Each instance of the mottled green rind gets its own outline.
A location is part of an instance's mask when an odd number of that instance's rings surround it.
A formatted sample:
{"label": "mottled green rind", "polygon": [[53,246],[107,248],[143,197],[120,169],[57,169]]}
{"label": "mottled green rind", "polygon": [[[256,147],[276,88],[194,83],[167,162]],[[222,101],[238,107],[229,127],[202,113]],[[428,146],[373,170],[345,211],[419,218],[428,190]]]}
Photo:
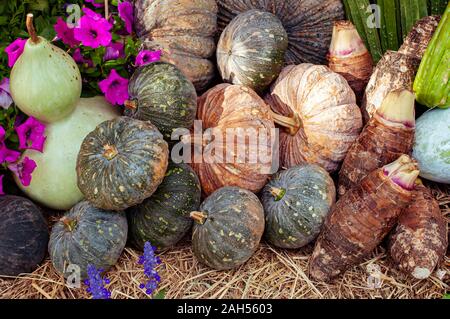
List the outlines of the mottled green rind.
{"label": "mottled green rind", "polygon": [[39,36],[40,42],[34,45],[29,38],[21,55],[14,65],[10,78],[10,90],[15,103],[19,109],[28,115],[36,118],[41,121],[49,123],[60,120],[69,115],[74,109],[81,95],[82,84],[81,75],[77,65],[71,56],[61,49],[53,45],[43,38]]}
{"label": "mottled green rind", "polygon": [[143,251],[144,243],[148,241],[160,250],[173,246],[188,232],[192,225],[192,221],[189,217],[189,212],[198,210],[201,199],[201,190],[199,180],[192,168],[186,164],[177,164],[170,162],[164,180],[159,186],[155,193],[141,204],[131,208],[127,211],[129,223],[129,239],[132,244],[139,249]]}
{"label": "mottled green rind", "polygon": [[9,195],[0,196],[0,276],[16,276],[22,273],[29,273],[36,269],[38,265],[44,258],[46,254],[49,237],[47,223],[39,208],[28,199]]}
{"label": "mottled green rind", "polygon": [[75,222],[76,225],[71,232],[60,219],[52,228],[49,245],[49,252],[53,265],[57,271],[67,277],[72,274],[71,269],[67,265],[77,265],[80,269],[81,280],[87,278],[87,266],[91,264],[106,271],[111,267],[116,264],[126,244],[128,227],[125,212],[115,212],[107,211],[96,208],[86,201],[82,201],[76,205],[62,217]]}
{"label": "mottled green rind", "polygon": [[[320,231],[322,225],[329,212],[332,205],[335,201],[336,193],[335,187],[333,181],[327,171],[316,165],[311,165],[307,164],[293,167],[275,174],[270,181],[261,192],[261,200],[264,208],[266,224],[264,236],[267,241],[273,245],[282,248],[299,248],[308,244],[316,238]],[[283,198],[277,201],[275,197],[270,193],[270,188],[278,188],[286,191]]]}
{"label": "mottled green rind", "polygon": [[173,130],[179,128],[191,129],[197,110],[197,96],[196,91],[193,85],[182,73],[178,68],[171,64],[163,62],[155,62],[139,68],[135,71],[130,80],[129,85],[130,100],[136,102],[136,109],[125,109],[125,115],[137,119],[145,121],[151,121],[163,135],[166,140],[170,141]]}
{"label": "mottled green rind", "polygon": [[246,262],[253,254],[256,250],[258,246],[264,230],[264,214],[262,206],[256,195],[249,191],[236,187],[223,187],[210,195],[202,204],[199,210],[207,215],[207,220],[203,224],[194,223],[192,239],[192,245],[194,254],[199,261],[214,269],[222,270],[234,268]]}

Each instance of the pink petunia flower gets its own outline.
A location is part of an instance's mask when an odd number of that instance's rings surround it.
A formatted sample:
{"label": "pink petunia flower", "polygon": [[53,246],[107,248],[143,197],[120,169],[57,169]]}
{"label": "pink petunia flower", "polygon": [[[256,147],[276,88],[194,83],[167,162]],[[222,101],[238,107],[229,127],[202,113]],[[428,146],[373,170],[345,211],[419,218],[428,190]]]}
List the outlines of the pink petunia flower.
{"label": "pink petunia flower", "polygon": [[106,47],[105,55],[104,53],[103,59],[104,61],[120,59],[125,57],[124,46],[124,44],[120,42],[115,42],[113,43],[109,43],[111,44]]}
{"label": "pink petunia flower", "polygon": [[24,49],[25,44],[27,40],[25,39],[18,38],[5,48],[5,52],[7,53],[8,57],[8,65],[10,68],[14,66],[15,63],[22,53]]}
{"label": "pink petunia flower", "polygon": [[142,66],[150,63],[153,62],[159,61],[161,57],[161,50],[153,51],[145,50],[141,50],[138,54],[135,61],[135,65],[138,66]]}
{"label": "pink petunia flower", "polygon": [[25,157],[22,161],[8,165],[8,168],[18,177],[21,182],[23,186],[29,186],[31,182],[33,172],[37,166],[34,160],[31,159],[27,157]]}
{"label": "pink petunia flower", "polygon": [[118,4],[118,8],[119,16],[125,23],[125,27],[127,32],[130,34],[132,33],[134,18],[134,13],[133,4],[127,1],[125,1]]}
{"label": "pink petunia flower", "polygon": [[99,82],[99,86],[101,90],[105,95],[106,100],[113,104],[123,105],[124,102],[129,98],[128,89],[128,84],[129,80],[120,76],[114,68],[110,73],[106,79]]}
{"label": "pink petunia flower", "polygon": [[60,17],[59,17],[55,25],[54,24],[54,28],[57,34],[57,38],[61,40],[62,40],[62,42],[71,47],[72,47],[76,46],[80,44],[80,41],[77,41],[74,36],[74,28],[69,27],[67,23]]}
{"label": "pink petunia flower", "polygon": [[5,194],[3,190],[3,177],[5,176],[1,175],[0,176],[0,195],[5,195]]}
{"label": "pink petunia flower", "polygon": [[90,3],[94,6],[94,7],[99,8],[104,6],[104,2],[102,1],[101,3],[100,0],[85,0],[85,2]]}
{"label": "pink petunia flower", "polygon": [[19,159],[21,153],[7,148],[4,142],[6,133],[3,127],[1,125],[0,127],[0,164],[6,162],[10,163],[15,162]]}
{"label": "pink petunia flower", "polygon": [[88,46],[93,48],[97,48],[100,46],[105,46],[109,45],[112,39],[112,36],[110,32],[112,26],[107,20],[103,18],[98,16],[98,14],[89,9],[84,8],[85,14],[79,21],[79,26],[74,29],[74,35],[75,39],[81,42],[84,46]]}
{"label": "pink petunia flower", "polygon": [[72,55],[73,58],[76,63],[81,64],[86,64],[88,68],[89,67],[93,67],[93,62],[91,59],[87,59],[81,54],[81,50],[82,49],[79,48],[75,49]]}
{"label": "pink petunia flower", "polygon": [[43,152],[43,149],[46,138],[44,135],[46,126],[42,123],[37,120],[33,117],[29,117],[24,123],[16,127],[15,129],[18,135],[19,141],[19,145],[20,149],[33,149],[40,152]]}
{"label": "pink petunia flower", "polygon": [[85,7],[82,9],[85,15],[97,21],[101,20],[102,18],[106,21],[107,20],[103,18],[102,15],[86,7]]}
{"label": "pink petunia flower", "polygon": [[4,77],[0,83],[0,107],[5,108],[3,109],[8,109],[9,107],[13,102],[12,98],[10,94],[9,83],[9,79]]}

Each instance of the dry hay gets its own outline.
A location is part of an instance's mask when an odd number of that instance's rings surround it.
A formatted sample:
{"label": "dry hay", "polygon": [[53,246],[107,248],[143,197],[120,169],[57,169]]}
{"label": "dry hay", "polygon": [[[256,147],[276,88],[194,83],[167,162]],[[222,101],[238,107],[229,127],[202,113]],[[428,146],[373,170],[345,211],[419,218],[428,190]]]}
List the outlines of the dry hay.
{"label": "dry hay", "polygon": [[[394,268],[383,247],[378,248],[372,255],[371,259],[362,264],[351,269],[343,276],[329,284],[314,282],[307,277],[307,263],[313,246],[293,251],[274,249],[262,243],[254,256],[247,263],[232,271],[214,271],[198,263],[193,256],[188,238],[174,248],[161,254],[162,264],[159,269],[162,279],[159,289],[165,291],[165,298],[337,298],[441,298],[444,293],[450,291],[450,257],[449,253],[439,271],[434,273],[429,279],[420,281],[409,278]],[[0,298],[90,298],[84,289],[70,289],[66,287],[64,281],[54,269],[50,261],[46,260],[35,272],[15,278],[0,278]],[[112,293],[112,298],[148,298],[138,285],[145,280],[141,265],[137,264],[139,253],[127,247],[119,262],[107,275],[112,283],[108,286]],[[431,185],[435,196],[439,201],[443,212],[450,220],[450,186]],[[368,284],[369,271],[372,265],[377,265],[381,271],[381,288],[370,288]]]}

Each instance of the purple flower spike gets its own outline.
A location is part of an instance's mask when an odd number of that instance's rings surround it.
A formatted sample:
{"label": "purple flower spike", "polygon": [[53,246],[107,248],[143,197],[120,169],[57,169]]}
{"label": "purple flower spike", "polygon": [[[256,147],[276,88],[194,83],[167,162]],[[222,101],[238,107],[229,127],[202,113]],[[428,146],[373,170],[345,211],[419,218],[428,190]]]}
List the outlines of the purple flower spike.
{"label": "purple flower spike", "polygon": [[129,1],[125,1],[120,3],[119,2],[118,8],[119,16],[125,23],[125,28],[128,33],[128,34],[132,34],[133,29],[134,15],[134,11],[132,3],[128,2]]}
{"label": "purple flower spike", "polygon": [[147,241],[144,246],[144,252],[142,256],[140,256],[138,263],[144,265],[144,273],[148,278],[148,282],[139,284],[140,289],[145,289],[146,294],[150,295],[156,290],[161,279],[158,273],[155,268],[161,263],[160,257],[155,256],[156,247],[154,247]]}
{"label": "purple flower spike", "polygon": [[9,79],[4,77],[0,83],[0,107],[5,108],[3,109],[8,109],[9,107],[13,102],[12,98],[10,94],[9,83]]}
{"label": "purple flower spike", "polygon": [[29,117],[24,123],[16,127],[16,131],[18,135],[19,141],[19,145],[20,149],[33,149],[43,153],[43,149],[46,138],[44,135],[46,126],[42,123],[37,120],[33,117]]}
{"label": "purple flower spike", "polygon": [[29,186],[31,182],[32,177],[32,173],[35,169],[37,166],[35,162],[27,157],[25,157],[22,161],[17,163],[11,164],[8,165],[8,168],[18,177],[21,182],[23,186]]}
{"label": "purple flower spike", "polygon": [[110,73],[106,79],[99,82],[99,88],[105,95],[106,100],[112,104],[123,105],[125,101],[129,98],[128,89],[128,84],[129,80],[124,78],[119,75],[115,69],[112,69]]}
{"label": "purple flower spike", "polygon": [[111,282],[107,279],[102,278],[101,274],[103,271],[103,269],[97,269],[93,264],[89,264],[87,268],[88,279],[84,283],[88,286],[86,291],[92,295],[93,299],[110,299],[111,295],[110,291],[105,288],[105,285]]}
{"label": "purple flower spike", "polygon": [[7,53],[8,57],[8,65],[10,68],[14,66],[15,63],[22,53],[24,49],[25,44],[27,40],[25,39],[18,38],[5,48],[5,52]]}
{"label": "purple flower spike", "polygon": [[145,50],[141,50],[138,54],[135,61],[135,65],[138,66],[143,66],[150,63],[155,62],[160,60],[161,56],[161,50],[153,51]]}

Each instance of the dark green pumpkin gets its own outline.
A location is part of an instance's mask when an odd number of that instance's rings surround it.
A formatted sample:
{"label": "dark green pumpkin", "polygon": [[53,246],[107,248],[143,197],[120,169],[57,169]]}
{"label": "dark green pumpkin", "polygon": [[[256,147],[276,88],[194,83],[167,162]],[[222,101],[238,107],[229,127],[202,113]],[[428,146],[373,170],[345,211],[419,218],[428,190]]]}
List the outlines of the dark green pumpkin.
{"label": "dark green pumpkin", "polygon": [[143,250],[144,244],[148,241],[159,249],[164,249],[174,245],[188,232],[192,225],[192,221],[189,216],[190,212],[198,209],[201,198],[201,190],[198,178],[191,167],[186,164],[177,164],[170,162],[164,179],[154,194],[140,205],[130,208],[128,212],[130,241],[139,249]]}
{"label": "dark green pumpkin", "polygon": [[208,266],[215,269],[221,270],[234,268],[246,262],[254,253],[258,246],[264,231],[264,215],[263,208],[256,195],[249,191],[236,187],[223,187],[211,194],[201,205],[199,211],[191,212],[191,218],[195,219],[192,238],[193,252],[197,259]]}
{"label": "dark green pumpkin", "polygon": [[96,208],[86,201],[82,201],[76,205],[69,211],[53,226],[50,238],[49,247],[50,257],[54,266],[57,271],[67,277],[72,274],[75,268],[67,266],[74,265],[79,267],[81,279],[85,279],[87,275],[87,266],[91,264],[106,271],[112,266],[116,264],[126,244],[128,227],[125,212],[112,212]]}
{"label": "dark green pumpkin", "polygon": [[311,164],[304,164],[277,173],[263,189],[261,195],[261,200],[264,208],[266,221],[264,237],[270,243],[275,246],[283,248],[299,248],[309,243],[315,239],[319,233],[322,225],[331,208],[335,201],[336,196],[336,192],[334,183],[327,171],[317,165]]}
{"label": "dark green pumpkin", "polygon": [[128,117],[120,117],[102,123],[84,139],[78,155],[76,168],[79,188],[87,200],[97,207],[108,210],[122,210],[141,203],[145,199],[151,196],[163,179],[168,165],[168,146],[161,134],[151,122],[132,119]]}
{"label": "dark green pumpkin", "polygon": [[257,10],[251,10],[240,14],[234,18],[222,33],[217,46],[217,62],[222,78],[226,81],[231,83],[244,85],[260,92],[267,88],[274,79],[279,75],[284,63],[284,57],[288,44],[288,36],[279,19],[274,15],[268,12]]}
{"label": "dark green pumpkin", "polygon": [[36,269],[45,256],[49,239],[48,228],[46,221],[38,207],[28,199],[10,195],[0,196],[0,275],[5,276],[16,276],[22,273],[29,273]]}
{"label": "dark green pumpkin", "polygon": [[136,69],[129,82],[129,89],[130,99],[125,102],[125,115],[141,120],[150,121],[155,125],[164,136],[165,140],[170,140],[173,129],[184,128],[190,129],[195,118],[197,107],[197,96],[196,91],[193,85],[183,74],[180,70],[170,63],[160,62],[155,62]]}

